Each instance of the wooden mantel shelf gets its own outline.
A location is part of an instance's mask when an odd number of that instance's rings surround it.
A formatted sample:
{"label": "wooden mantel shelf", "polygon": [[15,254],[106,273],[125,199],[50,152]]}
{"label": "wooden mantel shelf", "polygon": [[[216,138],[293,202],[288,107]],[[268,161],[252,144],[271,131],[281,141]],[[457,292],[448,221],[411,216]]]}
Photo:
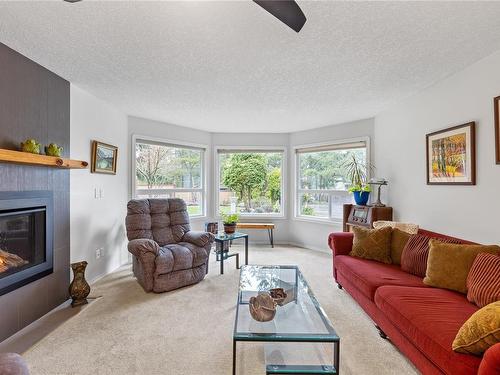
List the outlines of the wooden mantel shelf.
{"label": "wooden mantel shelf", "polygon": [[4,149],[0,149],[0,162],[16,163],[21,164],[38,165],[57,168],[76,169],[83,169],[87,168],[88,162],[44,155],[33,154],[29,153],[10,150]]}

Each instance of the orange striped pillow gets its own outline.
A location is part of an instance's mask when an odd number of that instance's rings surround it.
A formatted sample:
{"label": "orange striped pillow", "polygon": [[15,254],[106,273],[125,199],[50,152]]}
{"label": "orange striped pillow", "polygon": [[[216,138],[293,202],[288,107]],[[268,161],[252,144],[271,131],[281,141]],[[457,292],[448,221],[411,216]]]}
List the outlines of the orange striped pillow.
{"label": "orange striped pillow", "polygon": [[500,300],[500,256],[487,253],[479,253],[476,257],[467,277],[467,299],[478,306],[483,307],[489,304]]}

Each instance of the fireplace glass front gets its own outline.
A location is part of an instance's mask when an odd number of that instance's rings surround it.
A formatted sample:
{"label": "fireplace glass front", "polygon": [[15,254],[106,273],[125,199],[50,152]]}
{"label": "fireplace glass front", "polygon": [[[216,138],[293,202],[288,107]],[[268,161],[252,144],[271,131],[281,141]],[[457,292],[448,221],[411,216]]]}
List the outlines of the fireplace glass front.
{"label": "fireplace glass front", "polygon": [[0,279],[46,262],[46,242],[45,238],[46,232],[46,208],[35,208],[31,209],[25,209],[0,212]]}

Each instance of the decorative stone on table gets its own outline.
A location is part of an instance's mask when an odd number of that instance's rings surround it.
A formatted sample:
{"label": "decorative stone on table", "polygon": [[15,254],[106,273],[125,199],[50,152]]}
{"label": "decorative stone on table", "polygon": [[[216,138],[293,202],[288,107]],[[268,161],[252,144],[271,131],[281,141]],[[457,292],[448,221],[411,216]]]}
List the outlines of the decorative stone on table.
{"label": "decorative stone on table", "polygon": [[260,322],[267,322],[273,320],[275,316],[276,312],[276,303],[268,292],[260,292],[257,296],[250,298],[249,303],[249,307],[250,313],[253,319]]}
{"label": "decorative stone on table", "polygon": [[87,297],[90,293],[90,287],[85,278],[85,269],[88,264],[86,261],[77,262],[77,263],[70,264],[74,274],[74,278],[69,287],[69,293],[72,299],[72,307],[83,305],[88,303]]}

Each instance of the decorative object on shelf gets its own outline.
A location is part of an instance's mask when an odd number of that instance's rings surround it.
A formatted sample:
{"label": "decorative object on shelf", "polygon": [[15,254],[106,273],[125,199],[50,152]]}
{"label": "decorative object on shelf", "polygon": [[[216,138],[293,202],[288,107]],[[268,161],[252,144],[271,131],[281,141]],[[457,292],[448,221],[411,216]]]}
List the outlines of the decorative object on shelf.
{"label": "decorative object on shelf", "polygon": [[218,233],[218,222],[209,222],[205,223],[205,231],[209,233],[211,233],[215,235]]}
{"label": "decorative object on shelf", "polygon": [[377,194],[377,200],[376,202],[372,204],[372,206],[377,207],[385,207],[385,203],[384,205],[381,201],[381,187],[384,186],[388,185],[388,184],[387,180],[383,179],[371,179],[369,183],[371,185],[378,185]]}
{"label": "decorative object on shelf", "polygon": [[353,193],[356,204],[365,206],[368,202],[371,189],[370,185],[367,182],[368,170],[374,169],[373,165],[366,162],[359,161],[353,153],[350,159],[345,162],[342,166],[347,173],[347,177],[350,182],[349,192]]}
{"label": "decorative object on shelf", "polygon": [[87,297],[90,293],[90,287],[85,278],[85,270],[88,264],[85,260],[80,262],[70,264],[74,274],[74,278],[69,287],[69,293],[72,299],[72,307],[83,305],[88,303]]}
{"label": "decorative object on shelf", "polygon": [[40,150],[41,144],[39,143],[34,139],[28,139],[24,142],[21,142],[21,148],[22,152],[30,153],[35,154],[40,154]]}
{"label": "decorative object on shelf", "polygon": [[499,96],[495,98],[494,99],[494,107],[495,129],[495,142],[496,160],[496,164],[500,164],[500,96]]}
{"label": "decorative object on shelf", "polygon": [[51,143],[47,146],[45,146],[45,154],[49,156],[60,157],[63,150],[63,147],[59,146],[58,145],[54,143]]}
{"label": "decorative object on shelf", "polygon": [[475,136],[475,122],[470,122],[465,124],[434,132],[426,135],[427,175],[427,185],[476,185]]}
{"label": "decorative object on shelf", "polygon": [[352,226],[361,226],[367,228],[373,228],[373,223],[376,221],[385,220],[392,221],[393,213],[392,207],[382,207],[366,206],[347,204],[343,204],[343,231],[346,232],[352,231]]}
{"label": "decorative object on shelf", "polygon": [[239,220],[239,214],[235,213],[231,213],[233,214],[222,214],[224,229],[225,233],[230,234],[234,233],[236,230],[236,226]]}
{"label": "decorative object on shelf", "polygon": [[261,322],[267,322],[273,320],[275,316],[276,312],[276,305],[277,305],[275,301],[268,292],[259,292],[257,296],[251,297],[249,301],[249,310],[251,315],[254,320]]}
{"label": "decorative object on shelf", "polygon": [[273,288],[275,289],[270,289],[269,292],[271,296],[277,305],[282,306],[283,306],[283,304],[288,295],[287,294],[283,288]]}
{"label": "decorative object on shelf", "polygon": [[92,151],[91,172],[93,173],[116,174],[117,162],[118,148],[114,146],[94,140],[92,143]]}

